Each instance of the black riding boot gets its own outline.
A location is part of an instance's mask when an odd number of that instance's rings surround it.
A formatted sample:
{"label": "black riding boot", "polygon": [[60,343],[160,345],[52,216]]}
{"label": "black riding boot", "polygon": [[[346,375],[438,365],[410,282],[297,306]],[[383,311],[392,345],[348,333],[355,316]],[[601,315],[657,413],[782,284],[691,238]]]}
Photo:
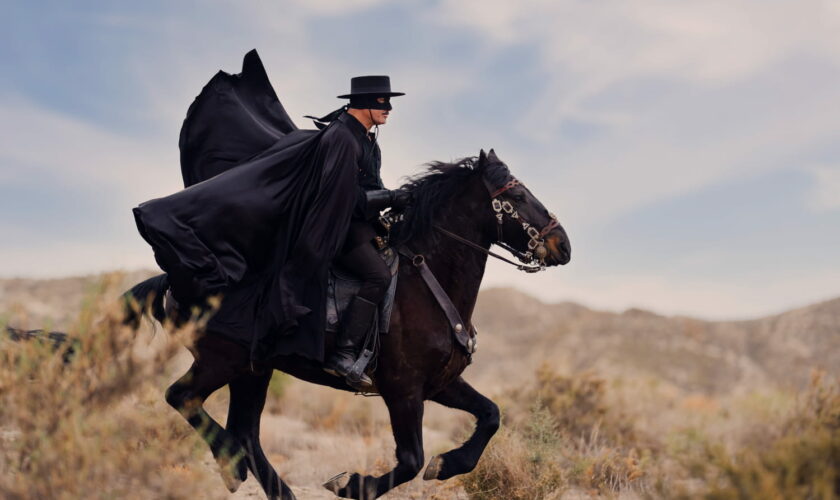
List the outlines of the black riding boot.
{"label": "black riding boot", "polygon": [[[324,368],[327,372],[338,376],[347,377],[357,358],[372,324],[377,307],[377,305],[361,297],[355,296],[341,325],[341,330],[337,339],[335,352],[325,364]],[[350,385],[359,388],[372,388],[372,380],[363,372],[358,380],[346,379]]]}

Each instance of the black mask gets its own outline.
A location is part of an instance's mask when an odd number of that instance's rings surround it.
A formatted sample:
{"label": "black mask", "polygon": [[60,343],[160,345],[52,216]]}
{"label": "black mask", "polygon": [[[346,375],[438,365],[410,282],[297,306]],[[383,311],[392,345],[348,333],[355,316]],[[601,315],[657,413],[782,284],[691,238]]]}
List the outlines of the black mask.
{"label": "black mask", "polygon": [[359,95],[350,97],[349,107],[356,109],[366,109],[387,110],[391,110],[390,97],[384,97],[385,102],[383,103],[377,101],[378,98],[383,96],[369,95]]}

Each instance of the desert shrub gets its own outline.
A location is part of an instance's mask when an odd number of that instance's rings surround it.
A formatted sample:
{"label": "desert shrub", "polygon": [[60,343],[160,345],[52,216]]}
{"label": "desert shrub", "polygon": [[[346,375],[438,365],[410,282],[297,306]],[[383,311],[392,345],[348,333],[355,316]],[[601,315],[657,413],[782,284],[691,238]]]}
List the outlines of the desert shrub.
{"label": "desert shrub", "polygon": [[544,498],[567,483],[567,479],[559,455],[559,435],[556,430],[554,421],[541,405],[536,405],[532,410],[525,428],[503,427],[495,437],[479,462],[475,470],[461,479],[461,483],[471,500],[491,500],[503,498],[513,500],[531,500]]}
{"label": "desert shrub", "polygon": [[722,443],[710,443],[704,449],[704,453],[689,457],[689,469],[707,485],[703,497],[717,500],[763,498],[772,499],[830,499],[840,497],[840,389],[835,382],[827,383],[821,374],[815,374],[808,390],[782,425],[779,435],[768,434],[763,442],[754,442],[732,451]]}
{"label": "desert shrub", "polygon": [[535,401],[541,402],[552,416],[556,424],[556,429],[566,438],[588,441],[594,438],[608,441],[615,444],[636,442],[638,437],[631,420],[608,402],[606,381],[592,373],[586,372],[570,375],[561,374],[548,365],[544,363],[535,373],[535,382],[532,388],[517,398],[519,405],[527,407]]}
{"label": "desert shrub", "polygon": [[[475,470],[460,481],[471,500],[485,500],[502,498],[535,500],[558,497],[567,489],[575,487],[597,494],[631,489],[642,490],[647,468],[652,459],[650,450],[639,451],[633,446],[636,433],[630,420],[612,409],[607,401],[605,381],[591,374],[562,375],[545,365],[537,370],[532,387],[507,394],[503,428],[491,442]],[[523,414],[518,408],[529,408]]]}
{"label": "desert shrub", "polygon": [[222,484],[212,471],[202,466],[194,457],[207,451],[184,421],[163,403],[165,365],[180,348],[177,340],[189,337],[192,330],[187,329],[154,350],[144,343],[135,343],[135,333],[121,324],[121,313],[116,304],[106,304],[98,294],[89,299],[75,326],[68,332],[74,340],[74,353],[68,363],[48,343],[0,341],[0,497],[14,499],[137,498],[176,498],[213,497],[204,489],[207,484],[216,492]]}
{"label": "desert shrub", "polygon": [[533,388],[524,395],[525,401],[536,401],[545,406],[555,424],[556,429],[567,437],[589,436],[595,427],[599,427],[607,412],[607,406],[604,399],[606,382],[590,373],[584,373],[573,376],[568,376],[557,373],[547,365],[543,365],[536,372],[536,382]]}
{"label": "desert shrub", "polygon": [[370,403],[367,398],[341,393],[329,393],[321,401],[312,401],[305,409],[306,413],[302,415],[303,420],[312,428],[317,430],[355,434],[368,437],[372,436],[380,425],[378,424]]}

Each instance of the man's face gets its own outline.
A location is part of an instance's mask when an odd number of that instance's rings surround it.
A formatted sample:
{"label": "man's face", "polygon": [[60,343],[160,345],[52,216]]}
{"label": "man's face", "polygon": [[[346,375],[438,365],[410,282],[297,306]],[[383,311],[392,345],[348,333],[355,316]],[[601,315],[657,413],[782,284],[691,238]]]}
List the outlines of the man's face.
{"label": "man's face", "polygon": [[[385,110],[369,109],[371,116],[374,125],[382,125],[386,123],[390,112],[389,110]],[[389,102],[390,98],[388,97],[379,97],[376,102],[383,103]]]}

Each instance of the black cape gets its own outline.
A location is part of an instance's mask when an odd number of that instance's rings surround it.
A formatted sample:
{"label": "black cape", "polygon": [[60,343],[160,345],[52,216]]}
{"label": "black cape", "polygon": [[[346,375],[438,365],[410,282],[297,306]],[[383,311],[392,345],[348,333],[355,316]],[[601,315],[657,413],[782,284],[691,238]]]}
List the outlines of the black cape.
{"label": "black cape", "polygon": [[221,306],[208,323],[208,328],[249,346],[255,359],[278,354],[297,354],[323,361],[324,349],[325,304],[328,266],[344,241],[356,198],[356,164],[362,151],[346,127],[337,121],[321,130],[298,130],[277,98],[255,49],[244,57],[242,74],[232,75],[219,71],[190,106],[181,131],[180,142],[182,172],[186,188],[172,195],[146,202],[133,209],[139,232],[152,247],[159,266],[168,273],[175,297],[201,298],[216,294],[223,296]]}

